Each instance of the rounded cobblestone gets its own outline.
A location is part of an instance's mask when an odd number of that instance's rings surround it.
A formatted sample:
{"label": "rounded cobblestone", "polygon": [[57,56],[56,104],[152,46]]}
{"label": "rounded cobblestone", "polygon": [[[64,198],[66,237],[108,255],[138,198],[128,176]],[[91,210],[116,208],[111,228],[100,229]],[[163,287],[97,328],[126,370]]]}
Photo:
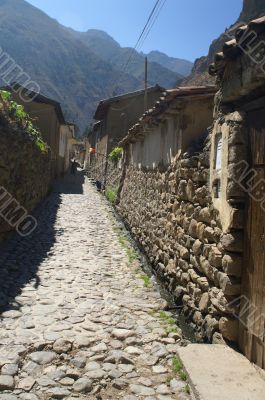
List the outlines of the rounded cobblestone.
{"label": "rounded cobblestone", "polygon": [[[9,375],[1,375],[0,399],[44,400],[50,398],[85,399],[88,391],[90,399],[129,399],[137,397],[166,393],[173,399],[177,399],[182,386],[175,381],[170,385],[153,378],[154,374],[169,373],[168,362],[175,355],[168,350],[168,346],[177,346],[173,335],[168,334],[164,323],[159,317],[159,312],[164,309],[165,302],[151,285],[147,289],[136,271],[140,262],[131,260],[121,238],[120,224],[116,221],[110,207],[89,181],[83,182],[81,171],[77,177],[69,176],[57,184],[52,192],[37,209],[35,215],[38,222],[37,230],[30,237],[22,238],[15,235],[0,246],[1,310],[2,314],[0,338],[1,343],[0,366]],[[138,383],[140,378],[145,382],[151,382],[151,387]]]}

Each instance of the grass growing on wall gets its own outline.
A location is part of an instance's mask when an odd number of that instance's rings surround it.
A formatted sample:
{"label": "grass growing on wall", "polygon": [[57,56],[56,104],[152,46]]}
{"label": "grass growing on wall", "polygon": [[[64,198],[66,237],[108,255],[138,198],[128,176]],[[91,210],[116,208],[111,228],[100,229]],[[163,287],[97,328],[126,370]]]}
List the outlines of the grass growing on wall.
{"label": "grass growing on wall", "polygon": [[110,203],[115,204],[117,197],[117,189],[109,187],[107,187],[105,193],[106,197]]}
{"label": "grass growing on wall", "polygon": [[47,144],[43,140],[40,130],[35,126],[34,126],[32,121],[29,115],[25,111],[23,105],[20,105],[13,100],[10,92],[4,90],[0,90],[0,98],[8,113],[11,118],[21,125],[23,129],[27,132],[29,136],[36,145],[39,150],[44,153],[48,151]]}

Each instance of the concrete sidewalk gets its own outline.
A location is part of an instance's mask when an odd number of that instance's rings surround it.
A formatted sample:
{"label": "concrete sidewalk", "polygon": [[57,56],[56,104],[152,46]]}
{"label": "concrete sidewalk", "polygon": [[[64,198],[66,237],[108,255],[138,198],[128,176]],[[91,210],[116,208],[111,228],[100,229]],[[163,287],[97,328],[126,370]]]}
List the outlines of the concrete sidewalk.
{"label": "concrete sidewalk", "polygon": [[194,392],[195,398],[201,400],[265,400],[265,381],[261,372],[242,355],[227,346],[223,345],[192,344],[186,347],[178,349],[179,356],[183,364],[184,369],[188,375],[191,387]]}

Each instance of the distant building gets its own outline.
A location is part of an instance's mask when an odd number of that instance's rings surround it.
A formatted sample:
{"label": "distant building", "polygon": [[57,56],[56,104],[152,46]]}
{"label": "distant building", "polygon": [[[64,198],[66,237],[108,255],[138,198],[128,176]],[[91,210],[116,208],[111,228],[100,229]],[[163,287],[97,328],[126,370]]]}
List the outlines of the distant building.
{"label": "distant building", "polygon": [[156,85],[147,89],[146,107],[145,104],[145,91],[141,90],[100,101],[94,116],[95,120],[100,121],[96,123],[97,129],[96,146],[99,153],[104,154],[108,154],[119,142],[126,134],[129,128],[137,121],[144,111],[154,106],[154,104],[160,97],[164,90],[161,86]]}
{"label": "distant building", "polygon": [[73,124],[67,123],[61,125],[60,130],[59,154],[59,174],[61,175],[65,173],[69,170],[70,165],[70,161],[73,155],[73,153],[72,144],[75,137],[75,125]]}
{"label": "distant building", "polygon": [[212,123],[213,105],[213,101],[216,91],[216,87],[212,86],[203,86],[201,87],[178,87],[174,89],[165,91],[160,101],[150,110],[143,115],[136,124],[129,129],[128,133],[119,144],[124,148],[124,160],[127,164],[132,166],[137,169],[145,168],[152,170],[161,167],[168,167],[176,158],[185,153],[196,152],[196,146],[199,146],[199,142],[204,140],[208,133],[207,129]]}
{"label": "distant building", "polygon": [[[114,149],[127,133],[129,128],[136,123],[143,112],[154,106],[155,102],[160,98],[165,89],[156,84],[156,86],[148,88],[147,91],[141,90],[100,101],[94,116],[96,122],[89,136],[89,144],[92,149],[95,149],[95,155],[94,159],[100,164],[104,164],[108,154]],[[101,179],[101,177],[96,178]]]}

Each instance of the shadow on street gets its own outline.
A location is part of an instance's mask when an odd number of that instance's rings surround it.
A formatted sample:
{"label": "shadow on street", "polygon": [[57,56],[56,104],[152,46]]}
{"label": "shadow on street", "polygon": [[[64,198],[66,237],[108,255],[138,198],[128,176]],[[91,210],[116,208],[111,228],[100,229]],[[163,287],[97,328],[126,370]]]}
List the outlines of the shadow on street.
{"label": "shadow on street", "polygon": [[14,299],[21,293],[23,287],[29,283],[31,283],[33,289],[38,287],[41,283],[38,277],[38,271],[39,267],[44,260],[48,258],[56,239],[56,236],[64,234],[60,229],[55,229],[56,216],[62,200],[61,194],[74,194],[78,195],[83,194],[83,186],[85,178],[84,171],[78,170],[75,175],[68,174],[62,179],[55,182],[53,190],[36,208],[32,213],[37,220],[38,225],[35,231],[27,237],[22,237],[15,233],[8,239],[0,243],[0,313],[12,309],[19,309],[21,304]]}

